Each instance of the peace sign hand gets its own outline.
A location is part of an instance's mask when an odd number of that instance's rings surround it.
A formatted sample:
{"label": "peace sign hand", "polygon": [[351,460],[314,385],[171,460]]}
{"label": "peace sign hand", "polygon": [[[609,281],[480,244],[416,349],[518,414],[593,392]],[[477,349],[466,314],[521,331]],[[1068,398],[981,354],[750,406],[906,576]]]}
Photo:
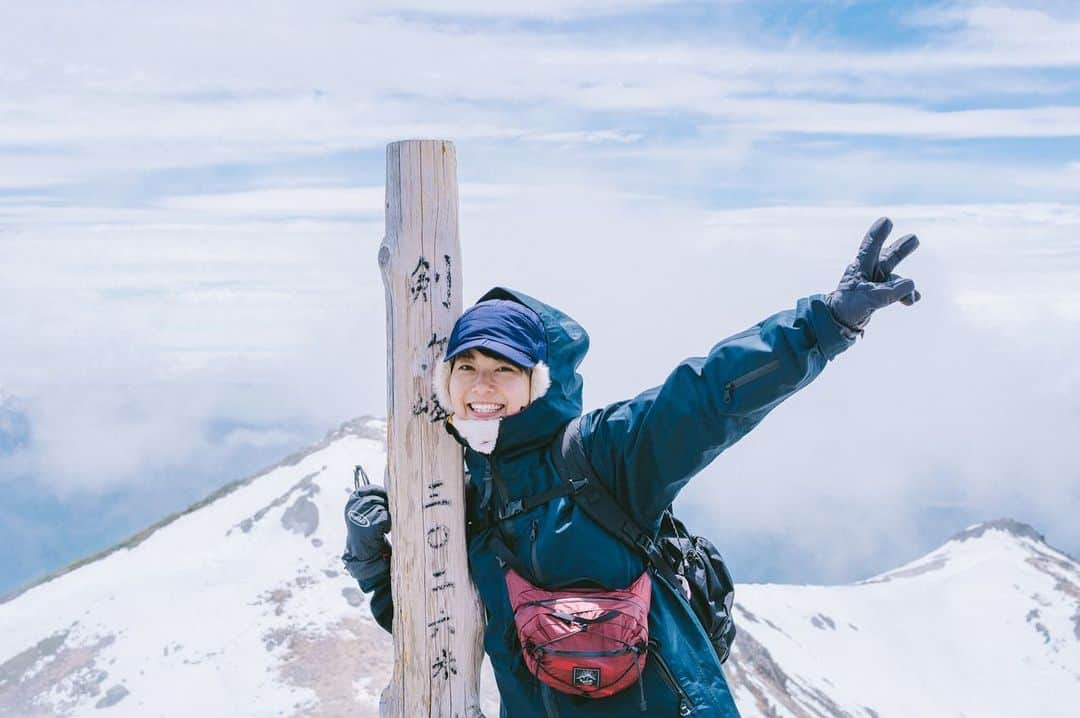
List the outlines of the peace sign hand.
{"label": "peace sign hand", "polygon": [[892,222],[884,217],[877,220],[868,231],[861,244],[855,259],[845,270],[837,289],[826,296],[825,301],[836,320],[854,335],[861,335],[873,312],[898,300],[909,307],[921,298],[913,280],[901,277],[893,273],[893,269],[919,246],[919,239],[913,233],[900,238],[882,252],[882,245],[892,229]]}

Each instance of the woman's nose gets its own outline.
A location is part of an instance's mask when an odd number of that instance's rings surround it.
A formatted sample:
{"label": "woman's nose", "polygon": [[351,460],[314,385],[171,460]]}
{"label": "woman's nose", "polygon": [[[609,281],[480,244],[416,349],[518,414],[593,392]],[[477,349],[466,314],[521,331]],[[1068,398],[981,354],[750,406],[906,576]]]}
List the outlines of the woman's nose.
{"label": "woman's nose", "polygon": [[495,385],[495,378],[493,372],[486,372],[480,371],[477,375],[475,383],[475,388],[493,389]]}

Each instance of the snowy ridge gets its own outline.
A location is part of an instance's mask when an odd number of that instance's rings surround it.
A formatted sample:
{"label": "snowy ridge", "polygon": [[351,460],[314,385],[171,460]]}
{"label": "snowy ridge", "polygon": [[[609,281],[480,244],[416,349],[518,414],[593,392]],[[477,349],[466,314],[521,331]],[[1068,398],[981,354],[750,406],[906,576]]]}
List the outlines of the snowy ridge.
{"label": "snowy ridge", "polygon": [[129,716],[377,716],[378,694],[388,679],[392,659],[389,637],[372,621],[360,591],[339,565],[344,536],[342,509],[351,487],[353,466],[361,463],[371,476],[381,476],[385,461],[385,423],[363,418],[344,425],[318,445],[248,479],[233,483],[183,512],[170,517],[108,551],[80,563],[0,604],[0,715],[33,717],[98,715]]}
{"label": "snowy ridge", "polygon": [[867,716],[1075,716],[1080,700],[1080,564],[1048,545],[1032,527],[1005,518],[966,528],[937,550],[902,567],[850,586],[805,586],[741,585],[735,618],[740,628],[732,674],[745,718],[761,716]]}
{"label": "snowy ridge", "polygon": [[[169,515],[125,540],[105,550],[89,556],[44,576],[13,592],[0,596],[0,604],[7,602],[33,587],[52,580],[89,563],[99,560],[120,549],[133,548],[159,529],[182,517],[210,504],[261,477],[283,467],[294,466],[309,455],[327,447],[332,443],[346,436],[352,435],[380,442],[385,454],[385,423],[369,417],[358,417],[327,433],[322,441],[308,448],[288,456],[272,466],[262,470],[251,476],[231,482],[180,512]],[[0,386],[0,400],[4,396]]]}
{"label": "snowy ridge", "polygon": [[[378,697],[392,670],[391,640],[371,619],[365,598],[339,564],[344,532],[341,515],[356,463],[378,478],[385,467],[385,422],[364,417],[347,423],[318,444],[252,477],[232,483],[187,510],[163,520],[112,549],[80,562],[0,602],[0,714],[3,718],[197,716],[377,717]],[[740,585],[736,613],[740,633],[727,672],[744,718],[1074,715],[1080,700],[1080,565],[1047,545],[1033,528],[1006,519],[969,527],[927,556],[857,584],[844,586]],[[486,716],[499,715],[489,671],[482,688]]]}

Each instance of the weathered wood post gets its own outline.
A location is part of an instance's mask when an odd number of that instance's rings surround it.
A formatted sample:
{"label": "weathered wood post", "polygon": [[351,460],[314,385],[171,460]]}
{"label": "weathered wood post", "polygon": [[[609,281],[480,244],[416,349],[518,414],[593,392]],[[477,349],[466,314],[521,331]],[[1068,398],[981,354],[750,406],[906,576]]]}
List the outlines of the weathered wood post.
{"label": "weathered wood post", "polygon": [[433,140],[409,140],[387,146],[385,236],[378,255],[386,293],[388,341],[388,495],[393,524],[392,585],[394,605],[393,638],[395,661],[392,681],[382,694],[380,718],[481,718],[478,684],[482,650],[482,607],[469,576],[464,525],[464,479],[461,447],[442,428],[448,409],[440,405],[431,388],[432,369],[442,357],[453,323],[462,311],[456,156],[452,142]]}

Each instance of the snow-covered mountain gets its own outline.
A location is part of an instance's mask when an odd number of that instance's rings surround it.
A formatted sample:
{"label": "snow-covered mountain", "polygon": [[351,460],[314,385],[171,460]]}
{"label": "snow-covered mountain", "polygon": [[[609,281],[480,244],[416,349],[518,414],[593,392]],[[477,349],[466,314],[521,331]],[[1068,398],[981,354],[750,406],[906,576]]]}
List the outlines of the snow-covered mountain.
{"label": "snow-covered mountain", "polygon": [[[0,717],[105,716],[148,718],[163,716],[302,716],[316,718],[378,716],[378,694],[390,677],[392,658],[390,638],[371,620],[365,598],[339,566],[344,533],[342,506],[351,488],[353,467],[361,463],[372,477],[382,475],[385,460],[384,423],[360,418],[329,434],[322,443],[248,479],[232,484],[178,515],[168,518],[111,550],[89,558],[0,602]],[[842,586],[741,585],[738,592],[739,639],[727,670],[744,717],[1075,716],[1080,710],[1080,565],[1047,545],[1031,527],[1000,521],[970,527],[927,557],[858,584]],[[484,711],[489,718],[499,715],[492,680],[484,669]]]}
{"label": "snow-covered mountain", "polygon": [[1049,546],[1032,527],[1007,519],[970,526],[937,550],[898,569],[849,586],[740,585],[736,618],[740,631],[728,674],[736,687],[737,700],[745,718],[860,716],[871,718],[894,716],[941,716],[979,718],[994,716],[1073,717],[1080,715],[1080,563]]}

